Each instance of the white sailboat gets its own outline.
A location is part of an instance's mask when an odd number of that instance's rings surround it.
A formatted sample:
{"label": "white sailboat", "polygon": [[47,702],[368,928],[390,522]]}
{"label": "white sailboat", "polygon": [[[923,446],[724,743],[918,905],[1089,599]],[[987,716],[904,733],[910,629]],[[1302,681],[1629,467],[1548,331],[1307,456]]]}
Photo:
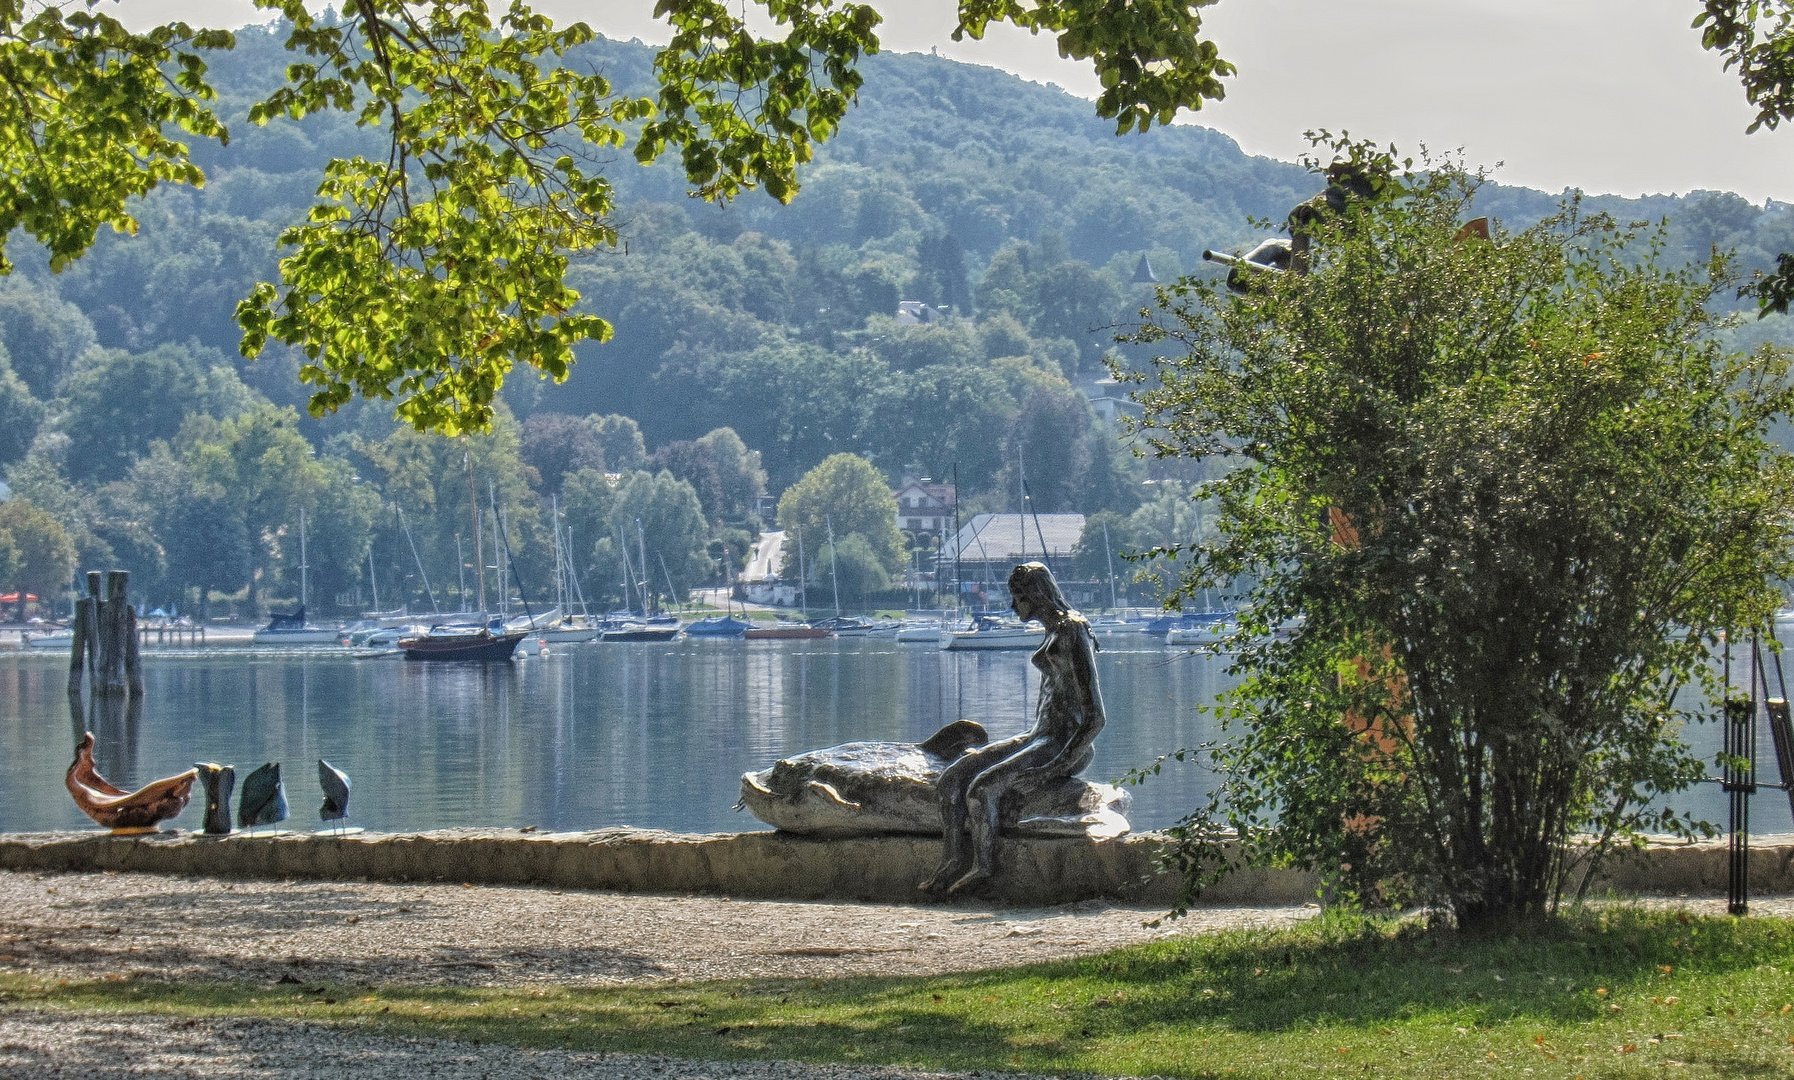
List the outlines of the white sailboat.
{"label": "white sailboat", "polygon": [[259,645],[294,646],[307,645],[336,645],[340,643],[341,631],[334,628],[322,628],[309,625],[306,620],[307,592],[308,591],[305,512],[300,510],[301,579],[301,595],[298,610],[289,613],[270,612],[271,620],[268,626],[256,631],[252,637],[253,643]]}

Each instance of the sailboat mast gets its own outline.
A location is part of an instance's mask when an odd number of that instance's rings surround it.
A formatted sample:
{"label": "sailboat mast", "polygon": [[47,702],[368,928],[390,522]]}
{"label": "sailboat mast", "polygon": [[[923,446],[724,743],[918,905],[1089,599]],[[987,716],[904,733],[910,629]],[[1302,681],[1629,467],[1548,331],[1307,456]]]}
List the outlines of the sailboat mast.
{"label": "sailboat mast", "polygon": [[368,555],[369,567],[369,580],[372,593],[372,611],[377,612],[381,609],[378,601],[377,582],[374,557],[371,543]]}
{"label": "sailboat mast", "polygon": [[[958,464],[957,459],[953,464],[953,541],[954,609],[957,617],[961,608],[963,593],[961,574],[961,544],[960,533],[961,529],[958,512],[957,495],[957,472]],[[937,564],[937,576],[940,569]]]}
{"label": "sailboat mast", "polygon": [[838,583],[838,566],[836,556],[836,546],[832,531],[832,517],[825,516],[831,559],[831,584],[833,588],[835,615],[838,619],[841,614]]}
{"label": "sailboat mast", "polygon": [[414,561],[419,571],[420,577],[425,585],[427,594],[431,603],[433,613],[441,613],[415,543],[402,507],[397,507],[399,517],[401,525],[414,556]]}
{"label": "sailboat mast", "polygon": [[577,569],[573,562],[574,543],[572,529],[568,527],[566,537],[566,553],[568,574],[575,594],[581,607],[581,614],[589,617],[589,611],[585,600]]}
{"label": "sailboat mast", "polygon": [[641,519],[637,516],[635,523],[638,535],[638,560],[642,571],[641,575],[644,618],[650,614],[650,572],[647,566],[645,555],[645,536]]}
{"label": "sailboat mast", "polygon": [[455,535],[457,554],[457,570],[458,592],[460,603],[460,610],[465,613],[468,609],[468,602],[467,591],[465,587],[465,568],[461,534],[458,530]]}
{"label": "sailboat mast", "polygon": [[551,522],[553,529],[555,572],[556,606],[564,611],[570,607],[566,597],[567,585],[564,563],[564,554],[561,543],[561,534],[560,517],[558,509],[558,496],[551,494]]}
{"label": "sailboat mast", "polygon": [[[624,573],[624,579],[622,585],[624,592],[623,596],[626,610],[633,605],[635,588],[633,575],[631,571],[629,558],[627,552],[626,536],[619,526],[617,533],[618,549],[622,557]],[[644,610],[644,619],[646,614]]]}
{"label": "sailboat mast", "polygon": [[1117,608],[1114,568],[1106,519],[1102,524],[1105,546],[1105,553],[1111,596],[1111,608]]}
{"label": "sailboat mast", "polygon": [[1026,562],[1026,493],[1022,446],[1021,440],[1017,439],[1018,495],[1018,530],[1020,534],[1021,552],[1022,561]]}
{"label": "sailboat mast", "polygon": [[662,567],[663,571],[663,575],[667,581],[669,588],[669,600],[677,604],[681,602],[677,598],[676,588],[670,574],[664,559],[664,555],[657,551],[657,559]]}
{"label": "sailboat mast", "polygon": [[489,477],[489,508],[494,534],[494,582],[498,592],[501,619],[508,617],[508,592],[503,554],[502,536],[495,495],[495,481]]}
{"label": "sailboat mast", "polygon": [[470,454],[464,449],[464,467],[468,486],[473,537],[475,541],[476,553],[476,572],[478,595],[478,609],[484,621],[486,605],[483,552],[483,530],[480,513],[477,506],[477,497],[471,465]]}
{"label": "sailboat mast", "polygon": [[803,540],[801,526],[796,527],[798,551],[798,588],[800,607],[804,620],[807,621],[807,587]]}
{"label": "sailboat mast", "polygon": [[306,523],[305,510],[300,508],[300,529],[301,559],[300,567],[301,573],[301,586],[300,609],[303,614],[307,604],[307,579],[308,565],[306,551]]}

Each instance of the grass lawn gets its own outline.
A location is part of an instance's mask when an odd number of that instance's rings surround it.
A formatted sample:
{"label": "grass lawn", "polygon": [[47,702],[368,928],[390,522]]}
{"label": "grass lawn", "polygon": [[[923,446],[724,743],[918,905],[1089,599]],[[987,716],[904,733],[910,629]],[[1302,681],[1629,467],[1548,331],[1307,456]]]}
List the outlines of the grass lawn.
{"label": "grass lawn", "polygon": [[0,975],[0,1003],[84,1010],[307,1018],[379,1031],[531,1046],[654,1053],[697,1059],[768,1058],[891,1064],[937,1069],[1283,1078],[1296,1074],[1439,1077],[1528,1074],[1544,1077],[1669,1076],[1794,1077],[1794,920],[1709,918],[1613,907],[1571,916],[1549,933],[1527,938],[1473,939],[1388,921],[1332,914],[1297,928],[1166,940],[1081,960],[952,976],[812,981],[782,979],[594,989],[543,987],[488,989],[148,982],[123,979],[61,984],[18,974]]}

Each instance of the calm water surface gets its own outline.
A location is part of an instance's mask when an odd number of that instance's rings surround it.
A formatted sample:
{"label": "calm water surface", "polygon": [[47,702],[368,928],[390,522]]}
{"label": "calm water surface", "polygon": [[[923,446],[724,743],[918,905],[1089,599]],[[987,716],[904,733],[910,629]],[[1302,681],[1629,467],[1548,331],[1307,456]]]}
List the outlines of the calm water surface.
{"label": "calm water surface", "polygon": [[[325,757],[354,778],[351,821],[380,831],[482,825],[575,829],[624,824],[691,832],[736,831],[766,827],[734,809],[742,774],[789,754],[859,739],[920,740],[954,718],[976,718],[998,738],[1023,730],[1038,687],[1026,652],[943,652],[934,647],[860,639],[780,642],[690,642],[569,646],[510,664],[430,664],[218,649],[182,655],[146,654],[146,702],[141,717],[97,722],[99,769],[128,788],[204,760],[235,763],[240,779],[266,759],[281,762],[296,828],[317,821],[316,758]],[[0,831],[91,827],[61,786],[74,733],[65,695],[66,657],[0,653]],[[1211,733],[1198,708],[1223,688],[1225,662],[1158,648],[1138,651],[1102,651],[1099,676],[1110,716],[1088,775],[1108,780]],[[1188,769],[1137,791],[1136,828],[1170,825],[1205,790],[1200,774]],[[197,799],[178,824],[198,827]]]}
{"label": "calm water surface", "polygon": [[[317,823],[316,759],[324,756],[355,779],[350,822],[381,831],[481,825],[577,829],[626,824],[695,833],[765,828],[749,815],[733,811],[741,774],[792,753],[863,739],[920,740],[954,718],[978,719],[998,739],[1026,728],[1037,680],[1026,652],[960,652],[862,639],[822,641],[575,645],[509,664],[429,664],[230,649],[146,656],[147,700],[140,717],[117,717],[97,723],[100,771],[126,788],[182,770],[197,759],[235,763],[240,779],[264,760],[281,762],[297,829]],[[1198,710],[1228,685],[1225,660],[1176,650],[1111,646],[1099,654],[1099,673],[1109,718],[1088,776],[1109,781],[1168,752],[1215,738],[1214,720]],[[62,788],[74,732],[64,692],[66,657],[0,653],[0,831],[91,828]],[[1134,790],[1133,826],[1144,830],[1169,825],[1206,795],[1211,778],[1184,764]],[[1779,792],[1765,792],[1752,806],[1755,832],[1790,831],[1789,806]],[[1682,800],[1711,819],[1724,820],[1720,792],[1707,785]],[[1761,779],[1777,779],[1766,731],[1762,736]],[[1709,755],[1717,748],[1717,730],[1696,729],[1696,745]],[[197,829],[201,812],[197,799],[177,824]]]}

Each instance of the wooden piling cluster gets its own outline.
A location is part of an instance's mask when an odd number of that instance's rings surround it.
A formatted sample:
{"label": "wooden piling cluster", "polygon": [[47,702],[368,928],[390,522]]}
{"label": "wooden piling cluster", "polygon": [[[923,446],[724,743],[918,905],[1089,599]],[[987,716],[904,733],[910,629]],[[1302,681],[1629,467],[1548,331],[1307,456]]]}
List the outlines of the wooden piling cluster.
{"label": "wooden piling cluster", "polygon": [[101,595],[102,573],[90,570],[86,575],[89,595],[78,602],[73,626],[68,691],[73,698],[81,695],[83,674],[87,672],[94,697],[128,695],[141,700],[144,690],[135,612],[127,600],[129,571],[109,571],[104,574],[105,596]]}

